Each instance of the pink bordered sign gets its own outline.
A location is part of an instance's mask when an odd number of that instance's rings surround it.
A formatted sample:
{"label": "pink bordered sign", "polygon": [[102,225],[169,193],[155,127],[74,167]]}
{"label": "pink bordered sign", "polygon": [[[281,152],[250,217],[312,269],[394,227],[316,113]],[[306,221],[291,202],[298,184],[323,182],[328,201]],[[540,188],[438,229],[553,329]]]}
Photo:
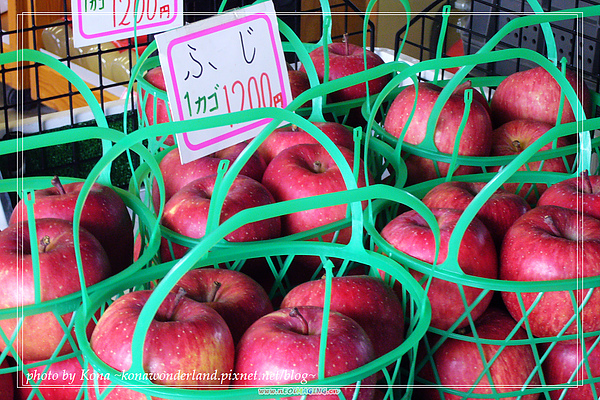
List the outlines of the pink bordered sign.
{"label": "pink bordered sign", "polygon": [[[167,92],[174,120],[186,120],[230,113],[254,108],[269,107],[285,108],[291,100],[291,90],[274,7],[270,0],[223,13],[156,36],[159,56],[165,79]],[[211,128],[178,134],[177,139],[182,164],[191,161],[232,145],[255,137],[272,119],[264,119],[249,122]]]}
{"label": "pink bordered sign", "polygon": [[149,34],[166,31],[183,26],[183,0],[71,0],[73,28],[74,35],[73,40],[76,47],[91,45]]}

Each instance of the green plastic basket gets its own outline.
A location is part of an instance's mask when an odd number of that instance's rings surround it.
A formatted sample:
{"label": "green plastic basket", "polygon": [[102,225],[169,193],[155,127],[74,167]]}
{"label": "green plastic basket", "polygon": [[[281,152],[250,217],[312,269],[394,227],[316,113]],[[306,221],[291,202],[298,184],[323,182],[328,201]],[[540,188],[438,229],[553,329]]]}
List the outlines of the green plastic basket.
{"label": "green plastic basket", "polygon": [[[57,385],[53,379],[40,379],[52,369],[54,364],[60,361],[75,359],[82,361],[73,330],[76,310],[82,303],[81,291],[50,300],[42,300],[38,251],[32,251],[35,299],[33,303],[0,310],[0,320],[5,328],[0,330],[3,345],[0,357],[3,363],[0,374],[16,375],[16,389],[26,386],[33,390],[26,398],[44,398],[42,391]],[[62,183],[84,182],[76,205],[73,224],[73,232],[77,263],[77,273],[72,277],[80,286],[84,284],[83,262],[80,250],[80,237],[79,230],[82,208],[93,184],[97,182],[112,189],[123,201],[128,209],[134,230],[132,234],[138,242],[137,251],[132,256],[134,261],[123,270],[87,288],[91,293],[110,286],[152,263],[160,242],[158,223],[155,217],[137,196],[111,184],[112,161],[95,164],[87,179],[65,176],[60,177]],[[0,155],[17,154],[27,150],[51,148],[71,143],[85,142],[97,142],[103,153],[109,155],[112,145],[125,137],[122,132],[109,128],[101,108],[91,91],[81,78],[59,61],[45,54],[32,50],[22,50],[0,54],[0,64],[18,61],[35,61],[54,69],[72,84],[87,101],[98,126],[86,126],[48,133],[15,138],[0,142]],[[41,328],[49,332],[50,327],[57,336],[62,329],[63,336],[56,339],[57,346],[48,358],[33,360],[23,360],[19,338],[24,337],[27,327]],[[25,200],[29,215],[33,215],[35,203],[34,190],[51,187],[52,176],[39,176],[25,177],[20,176],[13,178],[0,180],[0,191]],[[25,225],[31,237],[31,247],[37,249],[36,224],[33,218]],[[130,150],[143,159],[149,157],[146,147],[136,146]],[[45,326],[36,326],[33,321],[43,317]],[[33,368],[37,369],[37,374],[26,376]],[[71,350],[60,351],[66,344]],[[46,332],[39,337],[45,340]],[[131,169],[133,174],[133,164],[129,164]]]}
{"label": "green plastic basket", "polygon": [[[555,390],[559,393],[573,391],[579,386],[591,383],[598,385],[600,378],[590,355],[584,354],[577,358],[576,372],[561,384],[550,385],[542,367],[551,349],[567,342],[586,343],[587,352],[595,348],[600,331],[568,333],[564,330],[555,337],[535,337],[530,329],[527,317],[536,304],[536,299],[530,310],[528,300],[523,300],[531,294],[564,291],[570,294],[573,309],[577,310],[581,305],[581,290],[589,289],[585,299],[597,292],[600,285],[600,276],[556,281],[523,282],[484,278],[465,274],[458,263],[458,251],[449,251],[448,259],[437,265],[425,263],[397,250],[382,238],[380,230],[398,214],[406,209],[389,202],[374,203],[372,211],[378,222],[365,226],[373,244],[380,251],[394,259],[406,268],[423,273],[424,277],[421,282],[426,289],[431,285],[433,279],[444,281],[456,286],[462,300],[462,315],[447,331],[431,327],[421,344],[423,356],[417,364],[415,384],[417,388],[437,388],[442,398],[461,398],[465,399],[482,398],[500,399],[505,398],[530,398],[522,396],[542,394],[542,398],[550,399],[550,391]],[[477,334],[476,318],[470,314],[488,295],[492,297],[490,305],[504,308],[499,293],[509,293],[516,297],[520,304],[522,317],[514,321],[520,332],[512,331],[509,339],[483,338]],[[475,368],[481,362],[483,366],[481,372],[474,375],[475,381],[465,380],[462,385],[446,383],[439,375],[422,375],[449,351],[441,345],[450,341],[474,344],[481,353],[476,353],[470,364]],[[535,357],[536,367],[521,386],[495,383],[490,375],[493,368],[501,368],[501,360],[494,366],[495,358],[484,347],[488,345],[499,346],[501,352],[510,353],[515,346],[527,346]],[[469,209],[465,210],[452,236],[448,249],[458,249],[464,230],[486,195],[482,193],[482,198],[475,199]],[[498,184],[496,176],[468,176],[465,181],[488,182],[487,189],[493,191]],[[545,176],[537,175],[534,180],[550,184],[559,181],[565,177],[549,174]],[[482,290],[474,301],[467,301],[466,286]],[[482,386],[490,391],[485,394],[475,393],[476,383],[482,381]],[[576,314],[569,322],[582,326],[582,315]],[[456,329],[458,321],[468,321],[467,327]],[[514,177],[522,181],[526,179],[527,175],[515,173]],[[591,367],[594,378],[584,378],[583,373],[589,373]],[[432,398],[431,392],[423,398]],[[436,184],[431,182],[430,189]]]}
{"label": "green plastic basket", "polygon": [[[554,127],[518,156],[505,160],[503,169],[497,173],[484,172],[477,174],[440,178],[405,187],[406,191],[421,199],[435,186],[448,181],[485,182],[486,186],[462,213],[450,238],[447,259],[436,264],[426,263],[396,249],[381,236],[381,229],[407,208],[402,205],[387,201],[374,201],[367,210],[366,227],[372,247],[396,260],[406,268],[424,274],[421,283],[427,292],[436,280],[446,282],[460,294],[462,315],[449,329],[429,328],[428,333],[422,341],[415,373],[415,399],[443,398],[448,399],[501,399],[508,398],[529,399],[542,398],[546,399],[567,398],[576,390],[592,390],[589,395],[596,399],[600,393],[589,384],[600,384],[600,375],[597,371],[594,350],[597,346],[600,331],[567,331],[566,327],[553,337],[535,337],[528,320],[543,293],[562,291],[569,294],[566,300],[568,306],[576,310],[567,325],[584,326],[580,308],[600,288],[600,276],[570,279],[520,282],[478,277],[464,273],[458,260],[459,246],[467,228],[485,201],[499,188],[508,183],[531,184],[535,203],[539,194],[535,185],[549,186],[587,170],[597,174],[598,140],[589,138],[589,133],[600,127],[600,119],[595,114],[586,120]],[[579,132],[581,138],[573,151],[577,156],[577,163],[569,173],[537,171],[520,171],[519,167],[540,156],[539,150],[559,137]],[[500,293],[508,293],[517,298],[523,317],[516,318],[508,333],[501,337],[488,336],[490,331],[477,330],[479,321],[472,314],[480,303],[491,299],[489,307],[504,308]],[[551,382],[545,361],[553,356],[567,343],[577,343],[586,351],[580,352],[573,370],[561,383]],[[520,383],[493,380],[491,373],[504,365],[511,369],[522,363],[514,361],[504,364],[502,356],[523,348],[531,354],[535,362]],[[456,360],[453,368],[463,374],[463,380],[450,382],[446,380],[448,366],[438,365],[445,373],[438,372],[437,366],[446,356],[450,356],[457,343],[463,345],[463,353],[468,345],[475,349],[469,364],[473,376],[468,377],[460,362]],[[431,225],[435,236],[436,250],[440,250],[440,227],[436,224]],[[467,286],[481,290],[475,299],[468,301]],[[472,161],[477,165],[491,165],[492,160]],[[539,294],[531,307],[528,298],[530,294]],[[598,106],[598,95],[593,93],[594,106]],[[467,325],[462,328],[458,323],[464,321]],[[547,154],[557,155],[554,149]],[[582,290],[586,291],[582,301]]]}
{"label": "green plastic basket", "polygon": [[[238,269],[246,259],[260,259],[268,265],[273,277],[273,286],[265,288],[272,299],[285,294],[290,288],[286,280],[286,272],[295,257],[307,255],[320,257],[323,262],[326,279],[333,277],[331,258],[342,259],[342,266],[337,273],[341,275],[358,271],[378,277],[382,270],[388,283],[401,283],[407,326],[406,335],[402,344],[391,352],[351,372],[325,378],[322,366],[319,379],[300,385],[288,385],[271,388],[275,390],[298,387],[316,387],[339,388],[361,381],[381,370],[382,381],[376,387],[384,396],[392,398],[410,398],[414,349],[425,332],[429,323],[428,303],[420,286],[412,279],[390,258],[365,249],[363,245],[362,210],[360,202],[375,197],[389,198],[419,208],[426,213],[413,196],[387,185],[374,185],[368,187],[349,190],[343,193],[335,193],[278,203],[240,212],[216,227],[190,250],[184,258],[144,270],[108,290],[92,293],[78,313],[76,330],[84,358],[102,378],[101,384],[109,383],[106,394],[116,386],[126,387],[134,391],[159,398],[171,399],[214,398],[261,398],[256,388],[229,388],[204,387],[202,391],[157,385],[144,378],[146,370],[143,363],[142,344],[152,318],[165,297],[184,274],[191,269],[207,267]],[[247,242],[225,250],[216,247],[226,234],[250,222],[311,208],[318,199],[319,205],[330,205],[351,202],[353,210],[353,234],[351,242],[347,245],[320,242],[286,241]],[[124,375],[104,364],[94,352],[85,335],[85,327],[113,302],[115,298],[131,290],[146,289],[152,287],[153,293],[140,315],[132,341],[132,366]],[[98,389],[99,381],[89,381],[89,390]],[[325,310],[330,306],[326,295]],[[369,390],[368,386],[362,386],[360,390]],[[141,379],[123,379],[136,376]],[[325,349],[321,347],[321,358]]]}
{"label": "green plastic basket", "polygon": [[[456,144],[453,153],[441,153],[434,143],[434,131],[442,108],[454,90],[460,84],[470,79],[473,88],[494,89],[505,77],[468,77],[469,72],[478,64],[514,59],[526,59],[546,69],[559,83],[563,89],[565,98],[579,111],[576,115],[583,116],[577,123],[562,127],[567,135],[578,134],[579,143],[541,152],[532,157],[530,161],[540,161],[558,157],[562,157],[569,173],[574,172],[572,157],[590,157],[591,152],[577,153],[581,147],[590,150],[597,144],[590,144],[591,138],[585,122],[583,110],[574,90],[557,67],[556,46],[551,32],[546,31],[549,22],[573,18],[573,14],[565,10],[560,12],[548,12],[515,18],[499,30],[476,54],[457,57],[441,58],[441,55],[434,59],[422,61],[412,66],[396,64],[397,73],[388,86],[382,91],[378,97],[363,105],[363,114],[368,122],[366,129],[375,131],[375,136],[392,146],[402,159],[412,155],[435,161],[437,176],[451,180],[455,171],[462,166],[473,167],[475,173],[488,171],[490,167],[506,165],[515,156],[466,156],[458,154]],[[434,71],[434,82],[443,88],[433,108],[431,116],[427,123],[427,132],[422,144],[413,145],[400,140],[386,131],[382,122],[391,103],[406,86],[398,87],[400,83],[407,79],[412,79],[415,84],[424,71]],[[495,44],[503,37],[516,28],[538,24],[544,32],[549,50],[548,58],[529,49],[517,48],[493,51]],[[439,71],[457,67],[458,71],[451,79],[438,80]],[[597,15],[600,11],[599,7],[584,7],[576,10],[582,16]],[[462,134],[468,115],[467,111],[463,117],[457,136],[457,144]],[[439,163],[448,164],[449,174],[442,176]],[[474,99],[467,89],[465,93],[465,101],[468,105]],[[597,93],[592,93],[594,104],[597,105]],[[449,18],[450,12],[442,14],[445,19]],[[396,182],[400,187],[407,182]],[[592,165],[597,172],[597,163]]]}

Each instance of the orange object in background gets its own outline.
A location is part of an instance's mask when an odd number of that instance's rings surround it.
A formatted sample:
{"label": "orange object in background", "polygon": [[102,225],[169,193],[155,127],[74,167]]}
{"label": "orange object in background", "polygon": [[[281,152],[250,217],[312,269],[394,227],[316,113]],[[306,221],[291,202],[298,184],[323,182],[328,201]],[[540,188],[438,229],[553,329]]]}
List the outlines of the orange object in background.
{"label": "orange object in background", "polygon": [[[465,55],[464,50],[464,46],[462,40],[459,38],[453,45],[449,47],[446,53],[449,57],[461,56]],[[458,71],[459,67],[454,67],[456,68],[450,68],[445,70],[451,73],[455,73]]]}

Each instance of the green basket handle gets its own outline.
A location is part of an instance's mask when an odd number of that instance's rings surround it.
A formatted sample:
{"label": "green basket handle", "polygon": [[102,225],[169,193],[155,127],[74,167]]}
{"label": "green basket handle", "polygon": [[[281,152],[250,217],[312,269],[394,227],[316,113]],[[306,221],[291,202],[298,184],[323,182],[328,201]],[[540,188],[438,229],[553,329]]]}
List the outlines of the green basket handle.
{"label": "green basket handle", "polygon": [[[507,49],[492,51],[505,35],[516,29],[534,24],[547,24],[551,22],[573,18],[569,13],[587,16],[600,15],[600,6],[591,6],[573,10],[567,10],[559,12],[546,12],[539,14],[525,16],[511,20],[498,31],[493,37],[488,40],[476,54],[440,59],[426,60],[406,68],[399,72],[379,95],[375,101],[373,109],[378,109],[398,84],[408,78],[412,78],[415,83],[414,75],[424,71],[444,69],[454,67],[459,67],[458,71],[446,84],[432,110],[432,117],[428,121],[426,137],[430,137],[429,142],[433,143],[433,133],[441,110],[453,91],[474,67],[479,64],[518,58],[524,58],[533,61],[542,66],[551,73],[564,90],[564,94],[575,109],[575,113],[585,119],[585,113],[573,89],[555,65],[545,57],[530,49]],[[586,155],[592,150],[589,141],[589,133],[581,132],[580,136],[582,149],[586,156],[582,161],[582,165],[586,166],[589,162]],[[401,140],[397,143],[401,147]]]}
{"label": "green basket handle", "polygon": [[[366,51],[367,47],[366,38],[366,34],[365,34],[368,30],[368,24],[371,13],[376,4],[378,0],[370,0],[367,5],[365,12],[365,16],[363,19],[363,41],[362,43],[363,49],[364,69],[367,70],[366,59]],[[406,26],[409,27],[410,23],[411,8],[408,0],[398,0],[402,5],[404,9],[407,20]],[[370,98],[374,96],[369,94],[369,80],[365,81],[367,89],[366,91],[367,95],[364,103],[367,108],[367,114],[372,114],[369,107],[371,103]],[[400,49],[395,57],[399,57],[406,40],[406,35],[405,35],[400,46]]]}
{"label": "green basket handle", "polygon": [[[357,187],[356,179],[352,170],[336,145],[316,126],[304,118],[289,110],[273,107],[267,107],[240,111],[233,113],[183,121],[175,121],[163,124],[147,126],[139,129],[131,133],[113,147],[103,158],[108,157],[113,159],[133,145],[140,143],[145,139],[164,135],[165,128],[174,134],[206,129],[214,127],[265,119],[272,120],[265,127],[244,149],[223,175],[221,186],[212,195],[216,205],[214,211],[214,218],[220,214],[220,206],[235,178],[258,147],[271,132],[284,121],[294,124],[316,138],[326,149],[340,168],[346,187],[352,189]],[[159,186],[159,192],[161,200],[160,215],[164,206],[164,185],[161,179],[157,179]],[[357,219],[361,221],[362,211],[360,204],[350,205],[352,215],[358,215]],[[160,170],[154,176],[161,177]]]}
{"label": "green basket handle", "polygon": [[[169,262],[142,271],[137,275],[118,283],[109,293],[115,293],[153,281],[160,277],[162,282],[154,287],[154,291],[143,309],[134,333],[132,344],[132,366],[125,372],[142,376],[144,371],[140,364],[142,359],[142,345],[148,326],[143,322],[151,319],[168,291],[166,278],[177,282],[176,274],[186,272],[179,270],[211,265],[225,259],[238,259],[269,255],[275,257],[287,254],[309,254],[314,251],[343,258],[353,258],[369,265],[373,265],[400,281],[416,307],[412,309],[412,315],[419,315],[418,320],[411,319],[409,327],[411,334],[398,348],[374,361],[347,373],[326,378],[320,385],[342,386],[358,381],[380,370],[380,365],[386,365],[397,362],[399,353],[403,355],[416,348],[418,341],[426,333],[431,317],[430,306],[423,289],[408,273],[390,258],[363,248],[357,254],[351,246],[332,243],[288,242],[286,248],[276,241],[249,242],[233,248],[225,254],[217,252],[206,253],[226,235],[227,230],[231,231],[244,224],[247,217],[235,217],[227,228],[210,234],[192,250],[198,257],[185,256],[188,258]],[[86,337],[85,329],[88,321],[102,305],[106,301],[108,293],[97,293],[93,295],[92,308],[79,308],[80,318],[76,320],[75,329],[84,356],[94,367],[105,368],[103,363],[91,349]],[[420,202],[411,195],[399,189],[386,185],[380,185],[351,190],[349,201],[362,201],[377,196],[413,204],[417,208]],[[211,398],[214,394],[220,399],[234,399],[255,393],[255,388],[234,388],[230,390],[208,392],[207,397]],[[266,219],[286,212],[283,208],[272,205],[261,207],[268,212]],[[290,202],[294,210],[312,206],[307,198]],[[109,374],[116,374],[112,385],[125,385],[128,381],[119,378],[119,372],[109,368]],[[143,389],[145,393],[153,393],[164,398],[159,388],[149,385]],[[171,394],[176,397],[189,398],[182,389],[173,388]],[[322,195],[328,205],[338,202],[332,195]],[[248,210],[243,212],[260,219],[260,214]],[[331,278],[330,268],[326,265],[326,281]],[[151,383],[142,379],[137,384],[142,385]],[[319,378],[325,374],[320,369]],[[320,356],[320,365],[324,365]],[[279,208],[279,213],[273,208]],[[326,333],[325,321],[323,327]]]}
{"label": "green basket handle", "polygon": [[[523,165],[544,146],[560,137],[569,133],[574,125],[580,126],[583,124],[576,122],[558,125],[550,129],[513,159],[510,163],[500,169],[475,197],[462,213],[450,238],[448,248],[448,257],[447,259],[457,263],[459,243],[468,226],[475,217],[478,211],[497,189],[498,189]],[[581,170],[581,165],[576,174],[564,174],[566,178],[579,175]]]}
{"label": "green basket handle", "polygon": [[[74,240],[76,248],[79,249],[79,229],[82,211],[85,202],[94,183],[101,180],[99,178],[110,171],[112,163],[121,153],[116,146],[120,143],[129,139],[129,137],[121,132],[109,129],[110,136],[114,143],[96,163],[85,179],[76,203],[73,223],[74,227]],[[137,262],[137,268],[131,268],[131,271],[138,270],[144,265],[148,263],[160,244],[160,227],[158,219],[145,207],[136,207],[135,210],[138,214],[143,214],[148,221],[152,221],[152,226],[148,246],[152,251],[145,252]],[[127,150],[133,151],[139,155],[141,160],[146,161],[153,171],[159,171],[159,167],[154,158],[145,146],[140,142],[130,144]],[[76,258],[82,290],[82,298],[83,304],[87,306],[89,302],[89,292],[84,283],[81,255],[79,251],[76,251]],[[87,127],[84,132],[83,128],[80,129],[85,138],[93,137],[94,134],[102,135],[106,135],[108,131],[95,127]],[[109,278],[101,283],[103,285],[109,285],[115,281],[122,278],[121,273]],[[124,192],[135,198],[139,198],[136,194]]]}
{"label": "green basket handle", "polygon": [[[548,55],[548,59],[555,65],[557,65],[558,59],[556,43],[550,24],[547,22],[541,22],[540,26],[544,35]],[[541,14],[545,13],[540,3],[536,0],[527,0],[527,2],[536,14]]]}
{"label": "green basket handle", "polygon": [[[458,264],[458,256],[461,240],[469,225],[476,216],[477,212],[496,190],[502,186],[507,180],[517,172],[520,167],[524,164],[544,146],[569,132],[576,123],[571,123],[558,125],[552,128],[529,146],[524,151],[518,155],[498,172],[494,174],[487,173],[477,174],[466,177],[466,180],[473,181],[486,181],[488,182],[465,209],[458,220],[449,240],[446,260],[442,263],[436,266],[440,270],[449,272],[455,276],[465,275]],[[565,179],[572,176],[576,176],[576,174],[566,174],[562,173]],[[592,126],[592,120],[587,123]],[[529,175],[537,175],[533,173]]]}

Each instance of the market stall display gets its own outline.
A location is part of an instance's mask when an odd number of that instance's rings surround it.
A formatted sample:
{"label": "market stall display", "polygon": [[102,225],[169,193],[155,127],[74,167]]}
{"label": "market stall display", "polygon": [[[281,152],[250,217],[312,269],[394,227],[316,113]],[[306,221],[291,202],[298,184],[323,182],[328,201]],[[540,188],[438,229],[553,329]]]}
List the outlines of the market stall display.
{"label": "market stall display", "polygon": [[[97,141],[101,150],[84,177],[60,176],[63,183],[82,183],[72,222],[49,222],[70,235],[73,271],[69,283],[74,291],[47,298],[44,257],[54,249],[53,234],[41,232],[48,221],[31,219],[22,226],[12,225],[0,233],[0,239],[20,230],[32,235],[32,288],[32,304],[9,304],[0,313],[0,337],[4,344],[0,357],[0,390],[15,391],[17,398],[146,399],[330,397],[352,399],[593,399],[600,395],[597,347],[599,342],[600,222],[597,218],[597,178],[600,173],[600,79],[595,68],[597,38],[587,29],[600,19],[600,5],[587,1],[549,7],[536,1],[508,2],[489,12],[485,31],[478,24],[482,2],[433,2],[421,13],[412,13],[409,1],[400,0],[407,26],[399,27],[394,59],[371,65],[367,34],[377,1],[366,4],[361,48],[331,35],[335,14],[329,1],[321,0],[320,40],[306,43],[283,19],[278,21],[287,68],[306,72],[307,85],[284,107],[268,105],[257,81],[255,94],[264,106],[178,121],[166,84],[157,43],[151,41],[134,64],[124,98],[121,128],[110,128],[106,113],[85,82],[57,59],[32,49],[0,54],[0,65],[22,60],[40,63],[66,77],[86,101],[94,119],[90,125],[0,141],[0,155],[15,155],[14,146],[27,151],[87,140]],[[126,264],[114,271],[101,241],[85,230],[85,203],[100,183],[113,190],[130,211],[131,235],[136,241]],[[257,121],[264,126],[256,136],[184,165],[176,160],[187,134]],[[0,180],[2,187],[14,200],[23,199],[29,215],[34,215],[35,190],[52,187],[51,177],[37,175]],[[345,60],[357,56],[365,68],[352,69],[349,75],[323,80],[311,55],[316,50]],[[411,32],[432,22],[436,38],[416,44]],[[451,29],[458,32],[464,51],[447,54],[445,40]],[[334,94],[360,84],[377,89],[349,98],[335,98]],[[226,304],[236,311],[242,294],[251,298],[244,318],[226,312]],[[112,176],[118,160],[125,160],[126,178]],[[405,55],[414,47],[429,50],[413,62]],[[322,66],[332,72],[342,69],[333,58]],[[492,11],[515,11],[509,18],[492,18]],[[59,333],[43,337],[36,329],[42,325]],[[191,280],[194,272],[211,272],[210,278]],[[39,316],[50,317],[34,328],[28,321]]]}

